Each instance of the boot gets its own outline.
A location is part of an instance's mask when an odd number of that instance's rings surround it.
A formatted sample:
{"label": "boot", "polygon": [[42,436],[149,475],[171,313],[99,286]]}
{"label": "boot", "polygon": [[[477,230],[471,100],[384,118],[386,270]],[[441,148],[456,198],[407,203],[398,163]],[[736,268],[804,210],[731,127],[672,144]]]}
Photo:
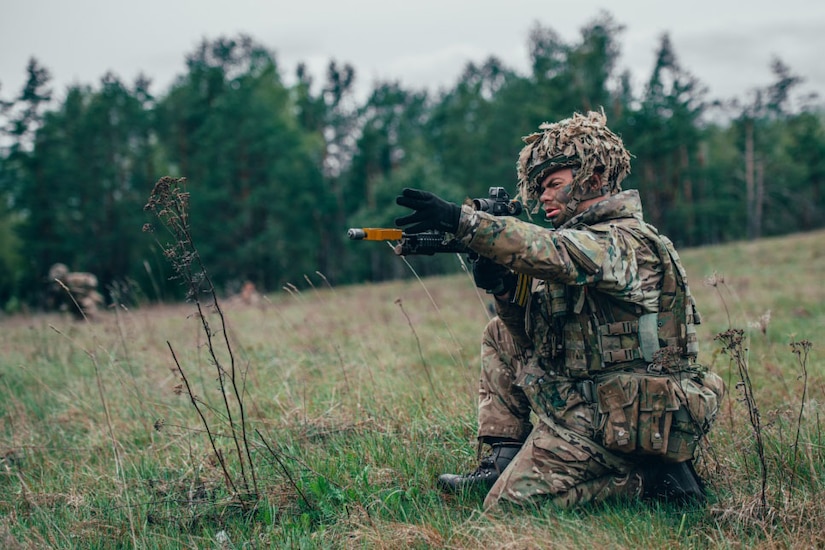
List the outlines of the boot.
{"label": "boot", "polygon": [[650,468],[646,468],[644,472],[643,493],[644,498],[655,499],[682,504],[701,504],[705,502],[704,484],[696,472],[691,461],[677,463],[662,463]]}
{"label": "boot", "polygon": [[486,490],[490,489],[521,448],[522,443],[495,443],[491,445],[492,450],[491,454],[481,460],[478,468],[472,472],[465,474],[441,474],[438,479],[438,485],[444,490],[450,492],[456,492],[466,489],[480,487]]}

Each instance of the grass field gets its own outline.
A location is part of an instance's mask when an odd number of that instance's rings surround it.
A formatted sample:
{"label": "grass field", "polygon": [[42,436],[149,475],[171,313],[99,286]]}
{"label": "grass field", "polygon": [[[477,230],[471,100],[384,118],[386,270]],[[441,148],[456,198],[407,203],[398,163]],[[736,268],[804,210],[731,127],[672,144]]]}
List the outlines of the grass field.
{"label": "grass field", "polygon": [[[478,295],[467,274],[355,287],[333,287],[318,273],[252,306],[228,299],[219,302],[223,318],[211,307],[198,316],[194,304],[110,308],[96,322],[76,322],[60,314],[19,315],[0,319],[0,548],[329,548],[352,547],[383,548],[801,548],[825,546],[825,470],[822,429],[825,370],[821,352],[825,327],[825,232],[681,251],[702,314],[700,360],[726,379],[730,391],[698,468],[709,484],[709,504],[696,510],[646,503],[603,505],[564,512],[550,507],[482,514],[480,494],[444,495],[433,484],[438,473],[471,470],[475,465],[475,401],[480,333],[488,318],[486,297]],[[731,328],[745,331],[737,360],[714,337]]]}

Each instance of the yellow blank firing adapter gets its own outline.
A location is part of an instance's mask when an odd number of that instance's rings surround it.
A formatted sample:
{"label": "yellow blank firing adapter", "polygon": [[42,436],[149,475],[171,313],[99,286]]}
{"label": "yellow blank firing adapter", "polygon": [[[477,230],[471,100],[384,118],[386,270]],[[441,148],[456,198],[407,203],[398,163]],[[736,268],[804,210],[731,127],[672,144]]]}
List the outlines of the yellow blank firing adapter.
{"label": "yellow blank firing adapter", "polygon": [[352,240],[369,240],[378,241],[401,240],[404,232],[400,229],[380,228],[349,228],[346,235]]}

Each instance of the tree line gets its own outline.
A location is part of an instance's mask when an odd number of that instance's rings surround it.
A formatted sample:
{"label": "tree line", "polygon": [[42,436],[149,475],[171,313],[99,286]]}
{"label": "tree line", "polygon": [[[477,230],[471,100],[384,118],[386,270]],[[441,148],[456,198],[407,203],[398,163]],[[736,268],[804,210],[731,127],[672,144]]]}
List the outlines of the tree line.
{"label": "tree line", "polygon": [[[346,227],[390,225],[399,213],[393,198],[405,186],[424,188],[456,202],[485,195],[491,185],[515,191],[515,160],[524,136],[542,124],[592,109],[605,109],[610,127],[620,134],[634,157],[632,173],[624,187],[639,189],[648,219],[680,246],[694,246],[816,229],[825,225],[825,127],[818,97],[794,97],[802,81],[779,59],[772,60],[773,82],[731,100],[709,99],[706,87],[681,65],[666,33],[659,41],[654,65],[642,88],[635,90],[631,73],[617,71],[622,26],[603,13],[584,26],[576,40],[564,41],[554,29],[536,24],[527,37],[530,67],[524,75],[492,57],[481,63],[468,63],[451,88],[437,92],[405,88],[395,82],[375,83],[365,100],[355,97],[356,69],[332,59],[318,83],[301,64],[287,84],[274,52],[245,35],[204,41],[186,56],[186,69],[163,94],[154,95],[148,76],[129,84],[110,72],[96,86],[73,84],[62,97],[54,97],[48,69],[31,58],[24,87],[11,99],[0,98],[0,304],[9,310],[40,305],[49,267],[56,262],[97,274],[106,293],[120,300],[170,300],[181,295],[157,244],[164,236],[140,231],[148,220],[143,208],[154,183],[165,174],[187,178],[195,244],[214,281],[229,293],[248,280],[264,291],[317,276],[339,285],[407,276],[407,269],[385,246],[347,241]],[[426,275],[456,269],[456,258],[414,259],[417,272]]]}

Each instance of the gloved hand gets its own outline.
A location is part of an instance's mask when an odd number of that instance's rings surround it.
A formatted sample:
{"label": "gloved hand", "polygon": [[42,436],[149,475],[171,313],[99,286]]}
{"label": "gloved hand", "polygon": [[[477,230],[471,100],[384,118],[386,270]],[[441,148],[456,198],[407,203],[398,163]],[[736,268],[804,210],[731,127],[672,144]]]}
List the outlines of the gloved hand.
{"label": "gloved hand", "polygon": [[485,290],[489,293],[495,295],[501,295],[515,288],[517,277],[510,269],[485,257],[481,257],[473,263],[472,268],[474,281],[477,287]]}
{"label": "gloved hand", "polygon": [[404,229],[410,233],[418,233],[423,231],[435,229],[451,233],[455,233],[458,228],[461,209],[459,205],[446,201],[431,193],[417,189],[405,188],[396,199],[397,204],[414,210],[414,212],[406,216],[400,217],[395,220],[396,226],[409,226]]}

